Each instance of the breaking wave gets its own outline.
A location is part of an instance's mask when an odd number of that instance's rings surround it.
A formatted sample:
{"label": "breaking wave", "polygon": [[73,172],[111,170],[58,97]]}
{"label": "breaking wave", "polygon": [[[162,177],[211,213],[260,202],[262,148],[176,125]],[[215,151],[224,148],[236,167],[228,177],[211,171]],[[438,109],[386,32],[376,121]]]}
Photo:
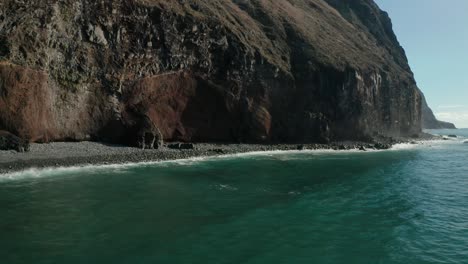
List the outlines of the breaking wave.
{"label": "breaking wave", "polygon": [[340,155],[353,153],[360,154],[390,151],[400,151],[431,147],[441,144],[449,144],[455,141],[435,140],[437,141],[424,141],[424,142],[396,144],[390,150],[372,150],[362,151],[358,149],[344,150],[331,150],[326,149],[312,150],[288,150],[258,151],[212,156],[201,156],[184,159],[161,161],[140,162],[132,163],[108,164],[95,164],[65,167],[33,168],[15,172],[0,174],[0,182],[17,180],[30,179],[68,175],[73,175],[79,173],[97,173],[101,171],[108,173],[124,173],[128,170],[136,167],[155,166],[167,167],[170,166],[190,166],[209,161],[230,159],[262,157],[277,157],[283,159],[288,159],[288,156],[293,159],[297,158],[289,155]]}

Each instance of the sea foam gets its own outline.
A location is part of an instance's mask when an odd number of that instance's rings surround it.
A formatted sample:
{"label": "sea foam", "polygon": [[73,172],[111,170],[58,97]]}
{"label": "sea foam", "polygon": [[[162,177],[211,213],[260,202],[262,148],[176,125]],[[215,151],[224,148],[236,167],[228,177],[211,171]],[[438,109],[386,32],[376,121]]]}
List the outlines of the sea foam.
{"label": "sea foam", "polygon": [[[442,143],[447,143],[447,141],[441,140],[435,141],[423,141],[416,144],[405,143],[394,145],[390,150],[379,150],[367,149],[367,151],[362,151],[358,149],[343,150],[323,149],[287,150],[255,151],[250,152],[229,154],[213,156],[201,156],[183,159],[160,161],[139,162],[133,163],[107,164],[94,164],[77,166],[63,167],[33,168],[15,172],[0,174],[0,182],[16,180],[30,179],[48,177],[60,176],[81,173],[97,173],[103,171],[113,173],[124,173],[128,170],[136,167],[153,166],[159,166],[163,167],[174,166],[190,166],[209,161],[241,158],[266,157],[275,157],[289,159],[285,155],[324,155],[329,154],[338,155],[354,153],[361,154],[388,151],[397,151],[412,150],[417,148],[426,147]],[[295,158],[290,156],[293,160]]]}

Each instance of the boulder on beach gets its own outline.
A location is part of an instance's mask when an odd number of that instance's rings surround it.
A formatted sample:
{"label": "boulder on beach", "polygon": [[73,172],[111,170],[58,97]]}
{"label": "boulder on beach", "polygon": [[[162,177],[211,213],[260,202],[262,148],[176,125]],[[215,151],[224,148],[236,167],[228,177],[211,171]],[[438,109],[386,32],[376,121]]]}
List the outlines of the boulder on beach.
{"label": "boulder on beach", "polygon": [[169,144],[168,147],[169,149],[186,150],[192,150],[196,147],[193,146],[195,145],[191,143],[172,143],[174,144]]}
{"label": "boulder on beach", "polygon": [[393,146],[390,144],[380,143],[376,143],[374,146],[375,149],[380,150],[386,150],[391,148]]}
{"label": "boulder on beach", "polygon": [[18,152],[28,152],[30,147],[29,141],[25,139],[23,139],[7,131],[4,131],[0,130],[0,150],[15,150]]}

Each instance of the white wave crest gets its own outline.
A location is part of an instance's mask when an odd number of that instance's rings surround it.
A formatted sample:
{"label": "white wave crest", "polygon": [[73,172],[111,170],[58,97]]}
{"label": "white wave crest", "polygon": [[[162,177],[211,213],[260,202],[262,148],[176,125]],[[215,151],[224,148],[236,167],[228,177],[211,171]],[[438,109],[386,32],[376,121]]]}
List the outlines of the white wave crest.
{"label": "white wave crest", "polygon": [[418,148],[422,148],[420,147],[425,145],[425,143],[423,142],[417,142],[413,143],[402,143],[393,145],[391,149],[390,150],[398,151],[405,150],[413,150]]}
{"label": "white wave crest", "polygon": [[[75,174],[80,172],[89,173],[101,172],[112,173],[124,173],[129,169],[136,167],[153,166],[169,167],[170,166],[189,166],[198,164],[207,161],[229,159],[259,157],[277,157],[284,160],[295,159],[295,157],[283,155],[295,154],[308,155],[312,154],[317,155],[331,154],[336,155],[355,153],[369,153],[387,151],[389,150],[381,150],[367,149],[367,151],[362,151],[358,149],[343,150],[323,149],[307,149],[303,150],[283,150],[257,151],[211,156],[201,156],[183,159],[170,160],[129,163],[111,164],[103,164],[63,167],[33,168],[4,174],[0,174],[0,182],[7,181],[58,176],[70,174]],[[415,144],[406,143],[394,145],[389,151],[411,150],[423,147],[431,147],[438,144],[446,143],[452,141],[436,140],[434,141],[422,141]]]}

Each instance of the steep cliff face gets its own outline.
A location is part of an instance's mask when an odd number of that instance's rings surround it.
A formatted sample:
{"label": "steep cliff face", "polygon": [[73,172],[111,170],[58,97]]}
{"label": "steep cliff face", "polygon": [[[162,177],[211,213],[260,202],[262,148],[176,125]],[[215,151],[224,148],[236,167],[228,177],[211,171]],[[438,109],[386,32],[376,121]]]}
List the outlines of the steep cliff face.
{"label": "steep cliff face", "polygon": [[424,95],[423,94],[422,115],[422,128],[427,129],[456,129],[455,125],[451,123],[437,120],[437,119],[434,114],[430,107],[429,107]]}
{"label": "steep cliff face", "polygon": [[349,139],[370,139],[375,136],[411,136],[420,133],[422,98],[408,65],[406,57],[393,32],[389,17],[371,0],[342,1],[332,0],[129,0],[115,1],[67,0],[37,0],[25,1],[3,0],[0,5],[0,128],[35,141],[96,139],[120,142],[133,141],[138,115],[147,114],[168,140],[248,142],[321,142]]}

